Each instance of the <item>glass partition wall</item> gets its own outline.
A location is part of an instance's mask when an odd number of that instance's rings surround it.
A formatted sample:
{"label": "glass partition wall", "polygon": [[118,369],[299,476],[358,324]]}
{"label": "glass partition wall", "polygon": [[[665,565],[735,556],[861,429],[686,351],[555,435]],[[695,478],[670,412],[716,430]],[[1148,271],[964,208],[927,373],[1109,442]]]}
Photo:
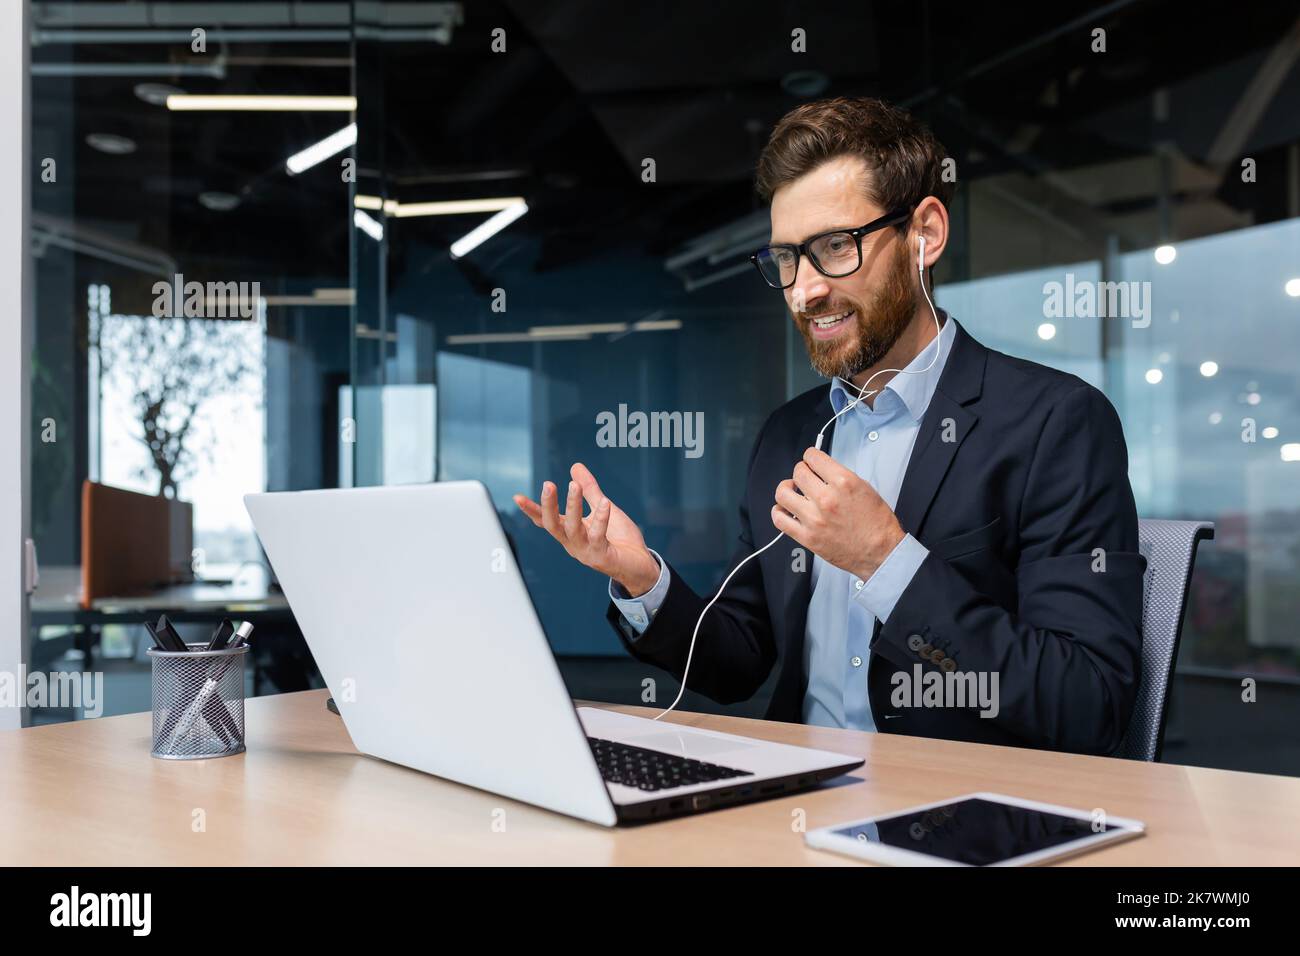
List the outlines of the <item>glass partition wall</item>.
{"label": "glass partition wall", "polygon": [[[338,421],[353,380],[350,185],[340,163],[351,151],[338,135],[353,125],[353,27],[348,4],[304,4],[296,16],[282,4],[31,3],[31,145],[35,339],[32,351],[32,515],[43,583],[33,598],[32,667],[53,672],[90,667],[105,678],[98,707],[42,708],[30,716],[37,721],[148,709],[149,681],[142,593],[171,586],[175,592],[152,602],[175,616],[186,639],[205,640],[215,621],[274,591],[241,497],[250,492],[334,486],[351,470],[351,446],[340,446]],[[190,534],[138,534],[82,507],[85,482],[186,502],[193,508]],[[138,581],[128,594],[96,595],[94,606],[83,607],[83,542],[97,535],[111,561],[130,563],[139,554],[171,552],[167,580]],[[312,669],[290,617],[259,617],[260,645],[259,691],[308,686]]]}

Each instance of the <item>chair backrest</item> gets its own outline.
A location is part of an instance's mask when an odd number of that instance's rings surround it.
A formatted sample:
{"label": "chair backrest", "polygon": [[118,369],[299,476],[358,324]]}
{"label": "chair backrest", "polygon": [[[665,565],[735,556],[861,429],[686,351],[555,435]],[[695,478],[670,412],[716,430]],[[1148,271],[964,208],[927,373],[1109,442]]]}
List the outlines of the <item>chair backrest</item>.
{"label": "chair backrest", "polygon": [[1213,522],[1151,519],[1139,519],[1139,550],[1147,559],[1143,597],[1141,674],[1137,699],[1127,732],[1114,756],[1147,761],[1159,761],[1163,746],[1167,705],[1191,575],[1198,543],[1215,537]]}

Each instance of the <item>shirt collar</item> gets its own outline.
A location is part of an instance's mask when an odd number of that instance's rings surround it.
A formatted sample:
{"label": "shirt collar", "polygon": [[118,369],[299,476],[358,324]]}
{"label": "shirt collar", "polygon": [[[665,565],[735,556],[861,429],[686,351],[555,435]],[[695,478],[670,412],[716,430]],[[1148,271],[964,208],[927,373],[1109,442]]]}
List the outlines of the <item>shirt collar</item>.
{"label": "shirt collar", "polygon": [[[912,419],[919,422],[927,408],[942,374],[955,334],[954,324],[946,312],[939,310],[943,320],[939,334],[903,369],[904,374],[895,374],[875,398],[877,404],[885,391],[890,391],[900,400]],[[838,414],[858,393],[857,388],[836,375],[831,382],[830,396],[833,408]],[[869,415],[874,409],[863,402],[856,410]],[[938,357],[934,358],[937,349]]]}

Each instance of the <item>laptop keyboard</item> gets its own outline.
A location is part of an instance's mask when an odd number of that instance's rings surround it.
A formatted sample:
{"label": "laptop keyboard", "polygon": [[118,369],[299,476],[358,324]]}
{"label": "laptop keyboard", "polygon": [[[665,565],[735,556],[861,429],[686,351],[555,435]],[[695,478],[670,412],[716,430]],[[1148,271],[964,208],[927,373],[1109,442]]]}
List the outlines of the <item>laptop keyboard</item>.
{"label": "laptop keyboard", "polygon": [[654,791],[739,777],[754,776],[750,772],[657,751],[592,737],[587,737],[604,780],[646,791]]}

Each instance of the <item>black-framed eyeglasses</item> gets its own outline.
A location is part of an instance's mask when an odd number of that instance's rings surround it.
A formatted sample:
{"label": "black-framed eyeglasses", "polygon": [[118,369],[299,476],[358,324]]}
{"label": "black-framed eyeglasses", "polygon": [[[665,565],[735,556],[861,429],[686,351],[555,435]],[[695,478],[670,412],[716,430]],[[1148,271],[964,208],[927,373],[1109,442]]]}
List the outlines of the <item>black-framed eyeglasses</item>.
{"label": "black-framed eyeglasses", "polygon": [[861,241],[865,236],[882,229],[901,223],[910,217],[912,209],[896,209],[858,228],[849,230],[833,230],[813,236],[801,243],[768,244],[749,257],[767,284],[776,289],[786,289],[795,283],[800,257],[806,255],[814,267],[823,275],[830,278],[840,278],[851,274],[862,266]]}

